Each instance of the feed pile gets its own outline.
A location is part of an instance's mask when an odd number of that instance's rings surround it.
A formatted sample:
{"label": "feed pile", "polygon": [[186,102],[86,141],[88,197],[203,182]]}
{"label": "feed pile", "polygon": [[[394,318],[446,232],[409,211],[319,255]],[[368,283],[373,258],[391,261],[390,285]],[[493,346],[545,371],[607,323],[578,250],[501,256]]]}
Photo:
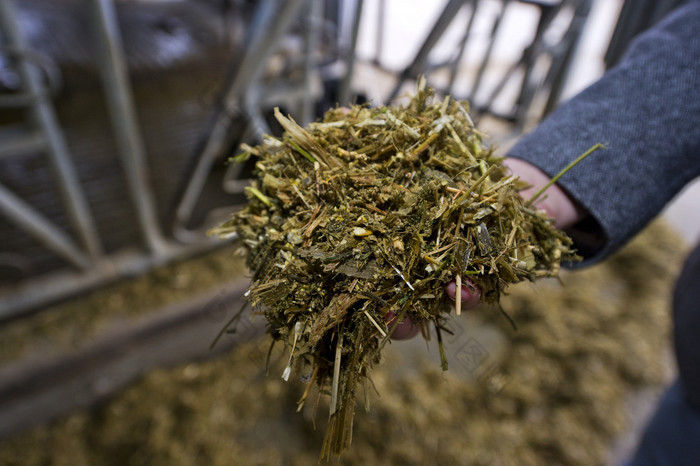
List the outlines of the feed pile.
{"label": "feed pile", "polygon": [[[282,375],[286,380],[293,371],[307,381],[307,388],[299,403],[301,408],[314,385],[330,396],[330,419],[321,456],[342,452],[350,444],[357,389],[366,384],[370,368],[380,360],[381,351],[397,324],[408,318],[428,337],[434,325],[441,350],[443,325],[453,308],[445,305],[445,284],[456,278],[458,296],[462,285],[478,287],[487,303],[497,304],[506,286],[523,281],[558,275],[562,261],[577,260],[569,238],[518,194],[524,184],[507,173],[472,123],[465,104],[449,98],[434,100],[432,91],[422,83],[408,105],[399,108],[358,106],[331,109],[322,120],[304,129],[276,110],[276,117],[285,131],[281,138],[268,137],[257,147],[245,146],[237,161],[255,158],[255,180],[247,190],[250,203],[212,233],[225,237],[237,235],[246,251],[247,264],[253,274],[248,296],[254,312],[265,315],[270,335],[289,349],[289,358]],[[454,310],[459,314],[459,299]]]}

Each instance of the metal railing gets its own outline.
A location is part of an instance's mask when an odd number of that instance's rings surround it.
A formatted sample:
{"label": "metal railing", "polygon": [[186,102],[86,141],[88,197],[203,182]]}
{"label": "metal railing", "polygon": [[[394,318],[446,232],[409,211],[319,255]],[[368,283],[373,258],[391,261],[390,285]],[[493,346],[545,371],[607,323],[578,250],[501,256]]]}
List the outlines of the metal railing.
{"label": "metal railing", "polygon": [[[233,138],[255,140],[270,130],[264,112],[281,102],[304,124],[315,117],[314,107],[328,73],[339,82],[335,103],[345,104],[352,99],[351,81],[357,57],[355,51],[364,4],[363,0],[350,1],[343,9],[351,15],[346,22],[328,16],[337,15],[345,3],[328,0],[258,0],[243,45],[238,51],[202,131],[202,142],[194,156],[194,167],[175,205],[172,226],[160,225],[148,157],[138,120],[117,14],[112,0],[83,0],[95,52],[94,57],[127,191],[124,201],[132,205],[143,244],[107,253],[95,224],[95,219],[54,111],[47,77],[56,74],[48,61],[29,48],[16,19],[15,5],[12,0],[0,0],[0,31],[3,40],[0,53],[15,65],[22,84],[19,95],[0,94],[0,104],[24,107],[29,114],[28,127],[11,139],[0,134],[0,157],[21,157],[23,153],[43,151],[51,164],[62,204],[70,220],[70,228],[62,227],[0,183],[0,215],[34,238],[42,247],[65,260],[65,266],[42,276],[33,276],[0,290],[0,321],[17,317],[50,303],[122,277],[141,273],[155,266],[210,250],[222,244],[205,236],[205,226],[192,227],[191,220],[214,167],[218,167],[232,149]],[[520,127],[541,83],[528,80],[528,73],[537,58],[546,53],[552,57],[550,69],[544,84],[549,90],[549,109],[556,101],[591,2],[584,0],[563,0],[559,2],[528,2],[540,7],[541,19],[531,44],[494,89],[498,89],[519,70],[525,74],[512,114],[500,116]],[[396,74],[396,85],[388,100],[396,94],[404,82],[440,67],[449,69],[447,92],[451,92],[480,3],[475,0],[450,0],[409,66]],[[265,76],[268,60],[293,28],[303,44],[300,56],[290,58],[301,72],[295,77],[283,75],[269,79]],[[452,60],[438,65],[429,63],[429,55],[448,26],[464,6],[472,10]],[[499,31],[503,12],[515,1],[503,0],[501,13],[494,21],[483,58],[469,96],[475,99]],[[543,37],[553,18],[566,9],[575,11],[563,40],[556,44],[547,44]],[[240,195],[245,185],[240,165],[230,165],[219,188],[230,195]],[[379,57],[384,37],[380,29],[377,45]],[[482,112],[493,111],[487,104],[475,106]],[[337,31],[341,23],[348,25],[347,31]]]}
{"label": "metal railing", "polygon": [[[513,124],[515,134],[523,130],[538,93],[543,95],[546,101],[540,117],[552,110],[560,100],[569,67],[591,8],[592,0],[505,0],[488,2],[475,0],[448,0],[440,14],[409,65],[399,72],[395,84],[387,99],[391,100],[398,96],[399,92],[406,81],[441,70],[447,70],[446,85],[437,86],[441,92],[470,101],[472,110],[476,114],[488,114]],[[494,47],[498,39],[502,39],[509,32],[504,30],[504,16],[517,4],[526,4],[538,10],[539,19],[530,41],[516,61],[511,64],[505,72],[500,74],[496,84],[486,91],[484,84],[486,73],[494,58]],[[489,3],[498,8],[498,13],[490,17],[490,28],[483,42],[484,52],[481,58],[477,60],[471,86],[466,95],[459,95],[454,88],[460,67],[463,63],[468,42],[474,39],[474,28],[475,20]],[[468,13],[461,38],[451,59],[444,62],[434,63],[430,61],[430,55],[449,27],[459,17],[459,13],[467,9]],[[511,104],[512,109],[508,112],[499,112],[493,105],[508,83],[519,80],[517,94]],[[556,41],[548,40],[546,35],[555,21],[569,18],[564,31]],[[544,80],[534,76],[533,71],[543,56],[550,60]],[[377,58],[381,53],[381,42],[378,42]],[[374,62],[381,67],[381,63],[378,59]]]}
{"label": "metal railing", "polygon": [[[303,32],[305,55],[301,80],[288,84],[282,93],[285,100],[297,102],[304,121],[313,119],[314,81],[318,81],[321,65],[315,57],[319,34],[329,25],[321,16],[326,2],[305,0],[263,0],[258,2],[245,45],[237,57],[216,103],[211,109],[210,127],[205,129],[205,142],[196,156],[196,165],[177,204],[175,219],[170,232],[159,224],[151,177],[147,167],[147,155],[137,117],[115,5],[112,0],[85,0],[83,6],[88,14],[95,52],[95,60],[128,193],[125,200],[133,205],[145,248],[137,247],[106,254],[95,225],[94,217],[69,152],[46,85],[36,61],[37,53],[29,48],[20,29],[13,0],[0,0],[0,30],[3,42],[3,52],[14,51],[9,59],[14,65],[21,80],[22,101],[15,95],[4,95],[1,103],[24,106],[29,115],[28,127],[11,140],[4,132],[0,144],[0,156],[19,157],[28,152],[43,151],[50,160],[65,209],[71,220],[69,231],[58,225],[7,187],[0,184],[0,214],[48,250],[64,259],[66,267],[42,276],[30,277],[0,291],[0,321],[13,318],[79,292],[99,286],[117,278],[141,273],[155,266],[219,247],[221,242],[207,237],[203,228],[191,230],[188,225],[214,164],[222,161],[230,149],[232,133],[254,139],[269,130],[263,116],[269,84],[263,84],[261,77],[268,60],[295,22],[305,17]],[[237,179],[239,167],[232,167],[221,187],[230,193],[241,193],[244,183]],[[232,127],[233,113],[243,118],[244,127]],[[345,56],[354,55],[336,47],[334,51]]]}

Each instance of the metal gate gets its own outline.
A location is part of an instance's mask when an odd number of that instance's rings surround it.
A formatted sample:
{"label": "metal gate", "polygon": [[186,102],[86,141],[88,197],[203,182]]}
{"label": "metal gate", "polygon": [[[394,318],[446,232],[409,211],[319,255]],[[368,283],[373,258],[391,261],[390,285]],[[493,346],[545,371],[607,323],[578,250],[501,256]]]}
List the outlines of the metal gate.
{"label": "metal gate", "polygon": [[[365,1],[299,0],[225,1],[226,15],[209,18],[238,21],[237,40],[225,35],[210,63],[196,64],[200,72],[211,65],[211,81],[204,104],[185,107],[165,100],[164,108],[143,103],[174,84],[168,77],[177,75],[178,63],[154,77],[132,64],[146,39],[125,37],[125,24],[140,2],[121,3],[110,0],[0,0],[0,84],[0,130],[0,320],[10,319],[117,278],[139,274],[156,265],[191,256],[222,245],[206,236],[205,230],[228,214],[242,199],[247,168],[224,163],[242,140],[255,141],[262,133],[271,132],[267,112],[280,105],[302,122],[309,122],[318,114],[317,105],[326,97],[325,106],[352,100],[351,81],[357,58],[355,51]],[[388,70],[397,84],[385,101],[390,101],[406,81],[445,68],[449,73],[448,84],[439,90],[451,93],[467,42],[472,39],[472,24],[484,3],[498,4],[499,13],[494,17],[486,47],[469,95],[455,96],[474,100],[473,111],[497,116],[520,130],[538,92],[547,94],[546,112],[556,104],[591,2],[583,0],[541,1],[504,1],[449,0],[411,63],[403,70]],[[87,50],[96,83],[81,85],[67,99],[61,92],[63,70],[49,53],[44,53],[28,40],[36,28],[51,28],[54,16],[69,10],[82,33],[79,39],[68,37]],[[529,45],[486,98],[478,98],[495,40],[503,33],[500,21],[514,3],[527,3],[538,9],[540,19]],[[178,15],[165,15],[153,4],[139,13],[166,35],[168,48],[194,39],[199,30],[186,31],[198,3],[181,1]],[[469,9],[461,41],[448,63],[431,63],[428,57],[447,27],[462,9]],[[512,112],[499,113],[489,105],[508,80],[521,79]],[[569,13],[568,27],[555,44],[547,42],[545,35],[554,18]],[[534,79],[531,70],[542,56],[549,56],[549,68],[543,79]],[[80,99],[90,91],[100,96],[91,104]],[[79,119],[82,130],[64,122],[69,118]],[[377,0],[381,20],[385,1]],[[94,106],[102,108],[102,113],[91,113]],[[44,41],[45,48],[61,46]],[[386,68],[376,59],[372,66]],[[42,19],[40,9],[50,11]]]}

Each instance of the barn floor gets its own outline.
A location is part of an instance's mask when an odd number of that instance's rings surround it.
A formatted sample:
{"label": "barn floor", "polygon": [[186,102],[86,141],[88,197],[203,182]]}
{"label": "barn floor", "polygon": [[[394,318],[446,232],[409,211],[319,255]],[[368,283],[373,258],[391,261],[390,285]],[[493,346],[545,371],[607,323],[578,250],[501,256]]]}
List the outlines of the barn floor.
{"label": "barn floor", "polygon": [[[666,210],[664,217],[608,262],[589,269],[565,274],[562,281],[517,286],[503,304],[520,328],[515,333],[494,309],[480,309],[451,323],[454,335],[446,340],[450,371],[441,372],[435,342],[392,342],[357,407],[353,447],[342,456],[330,464],[400,464],[569,465],[618,464],[629,454],[657,396],[674,372],[668,348],[669,302],[672,284],[688,246],[699,237],[694,208],[700,191],[694,184]],[[208,346],[239,304],[238,299],[247,282],[245,269],[230,247],[97,290],[83,297],[56,305],[35,316],[0,326],[0,463],[11,465],[140,465],[242,464],[247,465],[303,465],[317,463],[327,412],[327,399],[322,396],[315,417],[311,405],[297,414],[296,403],[305,387],[297,380],[281,381],[283,355],[277,349],[266,372],[265,359],[269,345],[260,321],[245,321],[237,334],[227,336],[213,352]],[[371,408],[364,411],[365,394]]]}
{"label": "barn floor", "polygon": [[[668,327],[668,297],[685,249],[676,235],[658,223],[604,265],[563,275],[563,285],[555,281],[514,287],[504,305],[519,326],[514,332],[494,309],[481,309],[452,323],[453,336],[446,340],[450,371],[441,372],[435,342],[426,345],[421,339],[390,344],[385,361],[372,372],[373,385],[360,395],[355,420],[355,436],[350,450],[331,464],[561,464],[566,465],[613,464],[633,446],[614,446],[622,433],[640,429],[642,421],[629,418],[651,404],[671,374],[667,345]],[[280,377],[284,355],[275,349],[267,375],[264,362],[269,344],[267,338],[249,332],[248,341],[233,342],[227,350],[216,356],[204,350],[196,358],[150,372],[92,407],[7,437],[0,444],[0,464],[205,464],[288,465],[314,464],[319,454],[327,410],[327,397],[321,397],[315,417],[311,405],[296,414],[296,402],[305,386],[295,379],[285,384]],[[59,348],[75,351],[88,340],[98,339],[117,320],[124,325],[141,320],[145,311],[181,299],[180,292],[226,287],[218,280],[241,271],[227,248],[209,256],[175,266],[64,305],[12,329],[3,329],[3,360]],[[201,335],[206,348],[223,321],[223,313],[210,303],[194,322],[206,320],[210,331]],[[243,331],[257,324],[243,322]],[[178,349],[187,354],[185,339]],[[369,411],[361,410],[367,396]],[[39,346],[26,345],[29,338]]]}

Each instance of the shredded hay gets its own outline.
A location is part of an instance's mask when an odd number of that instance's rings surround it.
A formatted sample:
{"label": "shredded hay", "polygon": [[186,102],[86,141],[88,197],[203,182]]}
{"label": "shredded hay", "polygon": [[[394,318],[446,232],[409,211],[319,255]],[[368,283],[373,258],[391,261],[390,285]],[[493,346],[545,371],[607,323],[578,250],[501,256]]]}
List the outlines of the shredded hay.
{"label": "shredded hay", "polygon": [[435,326],[440,346],[445,322],[453,309],[444,303],[445,285],[456,277],[458,295],[463,277],[478,286],[486,303],[497,304],[505,288],[518,282],[557,275],[562,261],[576,260],[569,238],[518,194],[523,185],[516,176],[508,175],[474,126],[463,103],[451,99],[435,100],[423,81],[407,106],[370,108],[362,106],[329,110],[321,121],[304,129],[277,111],[276,116],[286,133],[280,138],[267,137],[261,146],[245,148],[240,161],[254,156],[256,181],[247,189],[250,203],[213,232],[225,238],[235,234],[242,242],[253,277],[248,297],[255,313],[265,314],[270,335],[289,350],[289,360],[281,374],[286,381],[294,370],[330,396],[328,430],[321,457],[342,453],[351,443],[356,396],[397,324],[408,317],[429,336],[429,324]]}

